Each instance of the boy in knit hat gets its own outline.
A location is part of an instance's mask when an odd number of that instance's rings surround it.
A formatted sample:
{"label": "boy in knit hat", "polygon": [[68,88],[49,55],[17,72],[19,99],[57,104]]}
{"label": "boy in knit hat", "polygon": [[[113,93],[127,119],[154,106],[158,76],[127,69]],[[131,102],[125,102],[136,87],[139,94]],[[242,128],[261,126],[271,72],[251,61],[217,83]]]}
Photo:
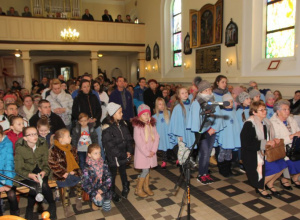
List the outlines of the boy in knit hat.
{"label": "boy in knit hat", "polygon": [[121,198],[115,191],[115,180],[117,173],[118,168],[121,177],[123,188],[122,193],[122,197],[126,199],[130,189],[129,186],[129,182],[127,178],[126,169],[126,164],[130,159],[133,152],[133,146],[134,142],[132,137],[125,122],[122,118],[122,106],[113,102],[110,102],[107,107],[108,116],[103,120],[102,133],[102,140],[106,155],[108,163],[112,176],[112,199],[116,202],[120,202]]}
{"label": "boy in knit hat", "polygon": [[274,94],[270,91],[269,90],[266,94],[265,99],[266,97],[266,104],[267,116],[265,116],[269,119],[273,116],[274,112],[273,107],[275,102],[275,98]]}

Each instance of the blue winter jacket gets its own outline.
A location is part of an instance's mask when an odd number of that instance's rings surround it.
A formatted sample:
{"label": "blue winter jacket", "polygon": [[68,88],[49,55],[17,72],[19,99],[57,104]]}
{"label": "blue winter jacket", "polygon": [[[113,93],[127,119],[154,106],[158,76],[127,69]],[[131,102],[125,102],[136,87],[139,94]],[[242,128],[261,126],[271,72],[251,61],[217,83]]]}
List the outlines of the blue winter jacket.
{"label": "blue winter jacket", "polygon": [[[14,178],[15,176],[15,172],[13,150],[13,145],[11,141],[9,140],[7,136],[4,136],[3,140],[0,143],[0,173],[7,176],[11,178]],[[7,180],[6,178],[2,177],[0,177],[0,187],[4,186],[2,185],[7,185],[12,186],[13,184],[11,180]],[[13,172],[8,172],[11,171]]]}
{"label": "blue winter jacket", "polygon": [[131,94],[126,90],[123,91],[125,91],[126,105],[126,110],[124,107],[122,100],[121,92],[117,89],[115,89],[111,94],[109,98],[109,102],[113,102],[118,104],[122,106],[123,119],[128,121],[129,119],[134,117],[133,104],[133,102]]}
{"label": "blue winter jacket", "polygon": [[141,89],[140,86],[136,86],[134,89],[134,93],[133,100],[134,105],[136,108],[137,110],[139,106],[144,103],[144,99],[143,94],[146,89],[148,88],[144,87],[144,89]]}

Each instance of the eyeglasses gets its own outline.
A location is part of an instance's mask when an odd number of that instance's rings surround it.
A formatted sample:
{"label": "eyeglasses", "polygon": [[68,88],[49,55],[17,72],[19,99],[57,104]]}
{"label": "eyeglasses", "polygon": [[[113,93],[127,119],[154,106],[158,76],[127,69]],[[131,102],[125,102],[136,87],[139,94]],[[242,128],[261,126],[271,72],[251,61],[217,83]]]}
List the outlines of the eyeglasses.
{"label": "eyeglasses", "polygon": [[33,137],[39,135],[37,133],[33,133],[31,134],[27,134],[26,137],[30,136]]}
{"label": "eyeglasses", "polygon": [[265,109],[259,109],[256,111],[261,111],[262,112],[267,110]]}

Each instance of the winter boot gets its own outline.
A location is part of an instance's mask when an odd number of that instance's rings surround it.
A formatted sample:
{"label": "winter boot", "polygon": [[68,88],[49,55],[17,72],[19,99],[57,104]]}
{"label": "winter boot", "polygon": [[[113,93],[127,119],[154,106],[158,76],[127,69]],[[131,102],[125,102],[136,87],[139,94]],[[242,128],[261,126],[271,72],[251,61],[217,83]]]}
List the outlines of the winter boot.
{"label": "winter boot", "polygon": [[57,219],[56,210],[56,206],[55,201],[54,203],[50,203],[48,209],[48,211],[50,215],[50,219],[52,220]]}
{"label": "winter boot", "polygon": [[61,197],[62,203],[64,210],[64,214],[66,218],[68,218],[75,215],[75,214],[72,210],[69,199],[69,194],[70,188],[68,187],[62,187],[64,188],[59,188],[60,195]]}
{"label": "winter boot", "polygon": [[230,176],[234,176],[234,174],[232,172],[231,166],[232,167],[231,161],[226,161],[227,165],[227,169],[229,174],[229,178]]}
{"label": "winter boot", "polygon": [[78,183],[78,184],[74,186],[76,195],[77,196],[76,201],[76,209],[79,211],[83,210],[82,209],[82,195],[83,191],[82,189],[81,182]]}
{"label": "winter boot", "polygon": [[145,193],[146,192],[149,196],[153,196],[154,194],[152,190],[151,192],[151,189],[149,187],[149,182],[150,174],[148,173],[145,179],[143,187]]}
{"label": "winter boot", "polygon": [[116,203],[120,202],[122,199],[115,191],[115,186],[113,186],[111,187],[112,195],[112,200]]}
{"label": "winter boot", "polygon": [[129,185],[131,184],[127,181],[128,182],[123,185],[122,196],[123,198],[127,199],[128,194],[130,190]]}
{"label": "winter boot", "polygon": [[227,161],[222,161],[224,162],[218,162],[219,173],[223,176],[225,177],[229,177],[230,175],[228,170],[228,166]]}
{"label": "winter boot", "polygon": [[94,204],[94,202],[92,202],[92,208],[94,211],[99,210],[99,207]]}
{"label": "winter boot", "polygon": [[33,220],[33,207],[28,207],[27,205],[26,210],[25,219],[29,220]]}
{"label": "winter boot", "polygon": [[121,201],[122,199],[116,192],[112,191],[112,200],[117,203]]}
{"label": "winter boot", "polygon": [[143,198],[148,197],[148,194],[145,193],[143,189],[144,181],[145,183],[145,178],[140,177],[138,180],[138,184],[137,185],[135,194],[138,196]]}

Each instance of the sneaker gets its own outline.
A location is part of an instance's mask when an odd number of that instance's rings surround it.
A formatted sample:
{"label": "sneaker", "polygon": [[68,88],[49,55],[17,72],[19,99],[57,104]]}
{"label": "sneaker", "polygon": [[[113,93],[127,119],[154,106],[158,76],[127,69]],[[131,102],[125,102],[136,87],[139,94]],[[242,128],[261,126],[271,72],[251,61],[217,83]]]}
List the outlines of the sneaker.
{"label": "sneaker", "polygon": [[163,161],[161,165],[161,168],[165,169],[167,164],[167,163]]}
{"label": "sneaker", "polygon": [[214,181],[208,173],[206,176],[205,176],[207,180],[209,183],[210,184],[214,182]]}
{"label": "sneaker", "polygon": [[197,181],[204,185],[210,184],[209,183],[205,175],[201,175],[203,176],[199,175],[197,178]]}
{"label": "sneaker", "polygon": [[176,161],[176,166],[179,166],[179,160]]}

